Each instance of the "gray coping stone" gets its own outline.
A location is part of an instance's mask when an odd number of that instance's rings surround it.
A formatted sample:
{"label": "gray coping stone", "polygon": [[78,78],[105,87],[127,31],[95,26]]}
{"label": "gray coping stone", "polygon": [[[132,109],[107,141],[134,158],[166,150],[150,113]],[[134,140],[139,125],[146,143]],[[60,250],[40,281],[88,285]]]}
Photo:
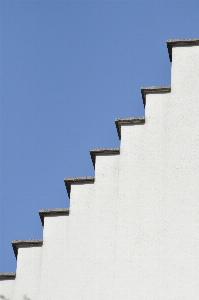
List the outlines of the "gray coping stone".
{"label": "gray coping stone", "polygon": [[144,124],[145,122],[145,117],[132,117],[128,118],[119,118],[115,119],[115,122],[118,135],[118,136],[121,141],[121,125],[129,125]]}
{"label": "gray coping stone", "polygon": [[87,176],[89,177],[76,177],[64,178],[64,181],[68,195],[69,199],[70,198],[71,184],[81,184],[94,183],[95,179],[95,177],[91,176]]}
{"label": "gray coping stone", "polygon": [[172,47],[175,46],[177,47],[182,46],[190,46],[199,45],[199,38],[190,38],[188,39],[170,39],[166,41],[169,55],[170,60],[172,63]]}
{"label": "gray coping stone", "polygon": [[152,86],[148,87],[141,87],[141,92],[144,106],[145,108],[146,102],[146,94],[161,93],[167,93],[171,92],[171,87],[169,86]]}
{"label": "gray coping stone", "polygon": [[0,280],[8,280],[15,279],[16,275],[16,273],[12,272],[7,272],[3,273],[0,273]]}
{"label": "gray coping stone", "polygon": [[90,154],[94,168],[95,170],[95,166],[96,156],[99,155],[116,155],[120,154],[120,149],[118,148],[98,148],[94,149],[90,149]]}
{"label": "gray coping stone", "polygon": [[39,210],[39,213],[38,211],[42,224],[43,227],[44,225],[44,217],[47,216],[56,216],[65,215],[69,215],[70,210],[68,209],[70,208],[57,208],[53,209],[45,209]]}
{"label": "gray coping stone", "polygon": [[41,239],[31,239],[27,240],[13,240],[12,243],[13,250],[16,258],[17,258],[18,250],[18,248],[23,247],[27,247],[42,246],[43,244],[43,240]]}

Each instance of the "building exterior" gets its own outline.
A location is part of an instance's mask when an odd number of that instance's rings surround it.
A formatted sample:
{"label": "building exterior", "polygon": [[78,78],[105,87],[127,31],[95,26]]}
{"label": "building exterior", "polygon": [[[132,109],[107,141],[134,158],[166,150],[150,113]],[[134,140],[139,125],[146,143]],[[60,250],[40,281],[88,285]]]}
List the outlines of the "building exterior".
{"label": "building exterior", "polygon": [[0,293],[4,299],[15,300],[29,299],[34,300],[128,300],[170,300],[199,299],[199,39],[188,39],[184,40],[167,40],[169,57],[172,62],[171,73],[171,86],[140,88],[145,109],[145,117],[122,118],[114,120],[120,141],[120,149],[94,149],[90,151],[95,171],[95,177],[65,178],[64,180],[71,203],[70,208],[40,210],[39,213],[43,227],[43,240],[12,241],[17,263],[16,273],[0,273]]}

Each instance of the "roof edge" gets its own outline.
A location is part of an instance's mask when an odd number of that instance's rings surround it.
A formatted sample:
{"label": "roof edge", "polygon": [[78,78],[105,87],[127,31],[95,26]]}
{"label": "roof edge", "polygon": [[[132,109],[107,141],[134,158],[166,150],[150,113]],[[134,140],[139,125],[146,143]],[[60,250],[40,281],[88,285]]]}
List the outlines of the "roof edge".
{"label": "roof edge", "polygon": [[170,39],[166,40],[168,52],[169,54],[170,62],[172,62],[172,48],[173,46],[177,47],[184,46],[190,46],[199,45],[199,38],[190,38],[186,39]]}
{"label": "roof edge", "polygon": [[96,156],[99,155],[116,155],[120,154],[120,149],[118,148],[98,148],[94,149],[90,149],[90,151],[89,149],[91,158],[94,168],[95,169]]}
{"label": "roof edge", "polygon": [[168,93],[171,92],[171,86],[150,86],[148,87],[141,87],[141,92],[144,106],[145,108],[146,102],[146,94],[164,93]]}
{"label": "roof edge", "polygon": [[121,126],[124,125],[129,125],[144,124],[145,122],[145,117],[143,116],[141,117],[137,117],[123,118],[119,118],[115,119],[115,123],[119,139],[121,140]]}
{"label": "roof edge", "polygon": [[71,186],[73,184],[81,184],[94,183],[95,179],[95,177],[91,176],[87,176],[89,177],[74,177],[64,178],[64,181],[68,195],[69,199],[70,198]]}
{"label": "roof edge", "polygon": [[4,273],[0,273],[0,280],[9,280],[17,278],[16,277],[16,273],[12,272],[2,272]]}
{"label": "roof edge", "polygon": [[42,246],[43,244],[43,240],[41,239],[31,239],[27,240],[13,240],[12,243],[13,250],[16,258],[17,260],[18,250],[21,247],[27,247]]}
{"label": "roof edge", "polygon": [[43,227],[44,225],[44,217],[47,216],[56,216],[65,215],[69,215],[70,210],[68,209],[70,208],[57,208],[53,209],[42,209],[38,211],[42,224]]}

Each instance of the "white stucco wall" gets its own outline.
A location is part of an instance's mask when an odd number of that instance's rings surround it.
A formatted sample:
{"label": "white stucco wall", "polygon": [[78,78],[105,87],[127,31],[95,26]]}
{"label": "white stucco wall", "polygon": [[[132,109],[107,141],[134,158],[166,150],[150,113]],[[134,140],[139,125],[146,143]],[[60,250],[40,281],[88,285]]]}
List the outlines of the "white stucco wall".
{"label": "white stucco wall", "polygon": [[[97,156],[96,163],[95,181],[94,185],[72,185],[71,200],[71,209],[66,241],[67,247],[60,250],[60,262],[64,260],[67,267],[53,289],[53,297],[43,295],[40,299],[59,299],[63,294],[57,286],[66,286],[66,299],[149,299],[153,300],[160,299],[198,299],[199,243],[198,225],[199,221],[198,212],[199,208],[198,201],[199,190],[198,186],[199,166],[199,103],[198,99],[199,91],[199,46],[194,47],[177,47],[173,49],[173,59],[171,77],[171,93],[150,94],[146,95],[146,123],[142,125],[126,125],[121,127],[121,140],[120,155],[110,156]],[[50,232],[54,241],[57,231],[55,223]],[[50,262],[46,269],[51,270]],[[58,268],[56,278],[58,280]]]}
{"label": "white stucco wall", "polygon": [[41,262],[42,246],[30,246],[28,247],[21,247],[18,249],[17,262],[16,276],[14,290],[14,294],[11,300],[24,300],[26,296],[26,298],[32,300],[38,300],[38,295],[40,280],[40,270]]}
{"label": "white stucco wall", "polygon": [[4,296],[5,298],[5,300],[12,300],[14,288],[15,280],[13,279],[8,279],[4,280],[0,280],[0,296]]}
{"label": "white stucco wall", "polygon": [[65,266],[65,250],[67,246],[68,222],[68,216],[46,216],[44,219],[43,242],[42,260],[41,269],[41,276],[39,296],[38,298],[43,300],[48,299],[58,299],[62,293],[62,295],[66,295],[67,286],[62,284],[63,282]]}
{"label": "white stucco wall", "polygon": [[92,267],[93,270],[94,286],[95,293],[91,295],[84,293],[81,299],[88,299],[89,295],[91,299],[113,299],[114,295],[115,262],[116,230],[117,195],[118,191],[118,175],[119,155],[105,155],[100,156],[96,156],[95,173],[95,195],[94,199],[95,207],[93,218],[93,226],[95,226],[95,231],[91,241],[95,246],[95,252],[91,253],[95,260],[95,263]]}
{"label": "white stucco wall", "polygon": [[117,271],[121,277],[117,276],[116,292],[121,295],[117,298],[122,300],[122,294],[125,299],[199,299],[199,261],[198,257],[199,249],[199,218],[198,214],[199,204],[199,189],[198,185],[199,169],[199,104],[198,100],[199,90],[199,46],[193,47],[182,47],[174,48],[173,55],[171,93],[163,94],[151,94],[146,96],[146,125],[128,126],[122,126],[122,137],[119,176],[118,209],[118,235],[116,251],[118,256]]}
{"label": "white stucco wall", "polygon": [[[78,295],[81,295],[81,291],[79,288],[79,282],[81,278],[89,278],[89,270],[87,267],[87,262],[89,258],[88,251],[92,252],[92,243],[89,244],[92,227],[90,221],[90,216],[92,216],[93,206],[93,201],[94,186],[93,182],[88,184],[72,184],[71,188],[70,215],[68,216],[56,216],[52,217],[46,216],[44,219],[43,242],[43,254],[42,261],[41,280],[39,300],[60,299],[70,299],[69,294],[71,290],[75,289],[73,294],[75,294],[74,299],[78,299]],[[91,287],[87,284],[87,288]]]}
{"label": "white stucco wall", "polygon": [[[95,182],[84,184],[72,184],[71,191],[70,216],[45,216],[43,236],[42,258],[40,263],[41,252],[34,252],[37,248],[19,249],[14,300],[20,300],[23,291],[30,299],[49,300],[91,300],[124,300],[199,300],[199,187],[198,183],[199,171],[199,46],[173,47],[172,55],[171,82],[171,93],[147,94],[145,111],[146,123],[141,125],[121,125],[121,138],[120,155],[97,155],[95,167]],[[38,288],[38,282],[34,281],[37,274],[40,279],[40,287],[39,296],[35,298],[36,293],[30,294],[33,289],[32,280]],[[33,263],[31,277],[28,271]],[[37,273],[41,264],[40,277]],[[0,281],[0,288],[4,284]]]}
{"label": "white stucco wall", "polygon": [[118,161],[119,155],[96,156],[95,173],[95,183],[77,184],[72,184],[71,189],[71,195],[70,216],[63,216],[45,217],[44,222],[43,251],[41,281],[40,299],[103,299],[107,293],[112,294],[112,289],[110,289],[114,277],[112,273],[114,269],[113,253],[115,249],[115,224],[117,191],[118,169]]}

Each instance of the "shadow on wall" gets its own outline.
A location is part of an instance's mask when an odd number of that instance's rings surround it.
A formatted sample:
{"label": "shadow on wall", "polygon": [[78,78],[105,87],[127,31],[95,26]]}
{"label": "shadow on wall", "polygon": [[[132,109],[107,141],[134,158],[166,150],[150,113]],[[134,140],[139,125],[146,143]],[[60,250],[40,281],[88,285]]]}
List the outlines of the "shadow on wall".
{"label": "shadow on wall", "polygon": [[0,295],[0,299],[9,300],[9,299],[2,295]]}
{"label": "shadow on wall", "polygon": [[[5,295],[0,295],[0,299],[6,300],[10,300],[4,296]],[[23,300],[32,300],[29,298],[25,295],[23,298]]]}

